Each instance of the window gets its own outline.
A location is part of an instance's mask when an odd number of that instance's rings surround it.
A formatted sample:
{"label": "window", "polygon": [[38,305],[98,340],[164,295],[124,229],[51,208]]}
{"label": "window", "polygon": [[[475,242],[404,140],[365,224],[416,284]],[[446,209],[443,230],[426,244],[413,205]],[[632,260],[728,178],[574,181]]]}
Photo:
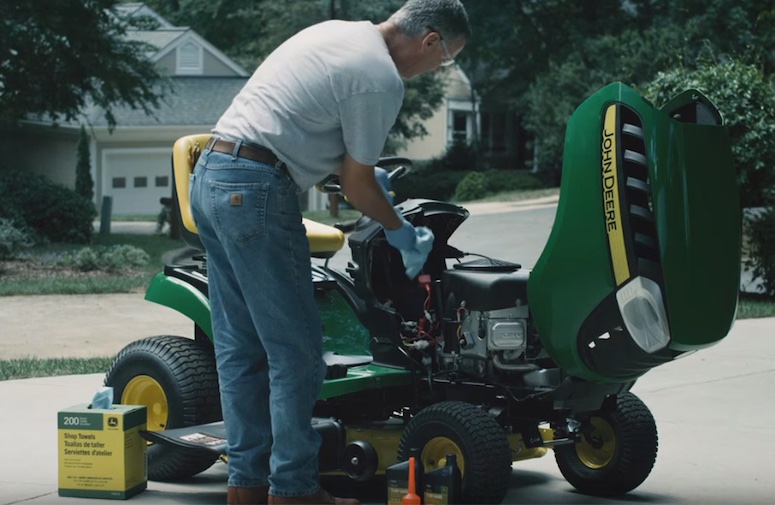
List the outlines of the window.
{"label": "window", "polygon": [[459,112],[457,111],[453,113],[452,130],[452,141],[459,141],[468,142],[468,118],[469,114],[465,112]]}
{"label": "window", "polygon": [[186,42],[178,48],[177,55],[177,71],[181,74],[201,74],[203,70],[202,53],[202,47],[192,42]]}
{"label": "window", "polygon": [[112,188],[116,189],[125,188],[126,186],[126,178],[124,177],[114,177],[112,180]]}
{"label": "window", "polygon": [[155,186],[158,187],[167,187],[169,184],[169,177],[167,176],[159,176],[155,177]]}
{"label": "window", "polygon": [[134,180],[134,187],[137,188],[143,188],[147,187],[147,177],[135,177]]}

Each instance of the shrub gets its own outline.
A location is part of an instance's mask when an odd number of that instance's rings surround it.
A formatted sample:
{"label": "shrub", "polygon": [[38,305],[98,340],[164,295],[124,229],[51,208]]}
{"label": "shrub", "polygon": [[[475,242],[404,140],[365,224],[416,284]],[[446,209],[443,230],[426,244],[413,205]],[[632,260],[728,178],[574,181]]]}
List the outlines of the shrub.
{"label": "shrub", "polygon": [[94,183],[91,174],[91,167],[89,145],[89,139],[84,126],[81,125],[77,147],[77,159],[76,170],[75,191],[86,198],[87,200],[92,201],[94,194]]}
{"label": "shrub", "polygon": [[770,81],[758,67],[734,61],[718,65],[706,65],[694,71],[678,68],[668,72],[659,73],[646,89],[646,96],[660,105],[679,92],[689,88],[696,88],[708,96],[719,108],[729,131],[738,178],[741,202],[744,207],[756,207],[768,203],[768,193],[775,184],[775,98],[775,92]]}
{"label": "shrub", "polygon": [[408,198],[424,198],[436,200],[446,201],[451,199],[455,193],[456,188],[459,183],[468,173],[460,171],[454,172],[441,172],[435,171],[430,168],[423,170],[416,169],[411,173],[393,183],[393,189],[396,194],[395,202],[397,203],[405,200]]}
{"label": "shrub", "polygon": [[759,287],[768,295],[775,296],[775,208],[769,208],[746,222],[745,231],[748,238],[748,257],[744,262],[746,268],[750,269],[755,279],[759,281]]}
{"label": "shrub", "polygon": [[487,180],[485,174],[478,172],[472,172],[467,175],[458,185],[455,192],[454,200],[461,201],[480,199],[487,195]]}
{"label": "shrub", "polygon": [[432,161],[433,169],[444,171],[463,171],[478,170],[478,165],[476,152],[474,147],[461,140],[455,140],[448,148],[443,156]]}
{"label": "shrub", "polygon": [[12,220],[17,227],[27,226],[39,235],[53,241],[85,243],[91,239],[93,228],[92,222],[96,215],[93,203],[70,189],[54,183],[41,175],[18,171],[2,170],[0,174],[0,198],[4,202],[0,209],[0,216]]}
{"label": "shrub", "polygon": [[73,260],[74,265],[81,271],[92,271],[98,269],[99,257],[96,251],[90,248],[84,248],[75,253]]}
{"label": "shrub", "polygon": [[0,218],[0,260],[5,260],[14,258],[21,249],[31,247],[34,242],[32,236],[27,232],[14,226],[13,222],[9,219]]}
{"label": "shrub", "polygon": [[548,186],[542,182],[540,178],[535,175],[523,171],[511,170],[489,170],[484,173],[487,184],[487,191],[491,193],[507,191],[527,190],[540,189]]}
{"label": "shrub", "polygon": [[513,170],[489,170],[485,172],[477,172],[469,173],[459,184],[455,193],[454,199],[460,201],[474,200],[483,198],[487,195],[510,191],[539,189],[545,186],[538,178],[531,174]]}
{"label": "shrub", "polygon": [[86,271],[101,270],[112,272],[123,270],[133,267],[146,265],[149,261],[149,257],[147,253],[141,249],[130,245],[116,245],[111,247],[99,248],[93,248],[87,247],[80,250],[73,256],[73,263],[79,270]]}

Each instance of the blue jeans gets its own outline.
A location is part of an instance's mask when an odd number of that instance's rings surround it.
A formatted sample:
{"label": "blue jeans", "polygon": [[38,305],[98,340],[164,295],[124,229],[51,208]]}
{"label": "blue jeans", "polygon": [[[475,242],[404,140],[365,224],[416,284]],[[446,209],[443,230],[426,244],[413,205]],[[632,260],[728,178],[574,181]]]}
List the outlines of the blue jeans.
{"label": "blue jeans", "polygon": [[215,350],[224,420],[228,439],[229,486],[270,486],[270,493],[279,496],[297,496],[315,493],[319,488],[318,455],[321,439],[311,426],[312,411],[325,375],[325,365],[322,356],[322,324],[314,298],[309,249],[296,194],[297,187],[286,172],[273,166],[208,150],[202,153],[195,169],[191,189],[191,208],[206,252]]}

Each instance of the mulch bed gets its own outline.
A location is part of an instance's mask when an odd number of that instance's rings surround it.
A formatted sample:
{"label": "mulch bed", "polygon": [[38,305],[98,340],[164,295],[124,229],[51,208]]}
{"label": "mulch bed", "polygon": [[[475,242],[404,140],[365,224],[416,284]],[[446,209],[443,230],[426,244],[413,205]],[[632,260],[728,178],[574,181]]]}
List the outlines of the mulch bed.
{"label": "mulch bed", "polygon": [[131,269],[126,269],[119,272],[111,272],[98,270],[84,271],[69,266],[42,261],[34,259],[17,259],[9,261],[0,261],[0,280],[19,280],[53,278],[76,278],[81,279],[127,277],[136,274],[141,275],[143,271],[135,268]]}

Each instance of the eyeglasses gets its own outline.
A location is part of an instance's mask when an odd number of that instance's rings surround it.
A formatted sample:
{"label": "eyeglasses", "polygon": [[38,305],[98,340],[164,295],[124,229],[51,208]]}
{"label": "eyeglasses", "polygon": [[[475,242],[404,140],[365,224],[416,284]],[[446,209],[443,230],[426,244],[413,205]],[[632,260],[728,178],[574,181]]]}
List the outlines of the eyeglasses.
{"label": "eyeglasses", "polygon": [[440,39],[440,43],[444,53],[444,56],[441,61],[440,66],[444,67],[449,66],[455,63],[455,60],[450,53],[444,39]]}
{"label": "eyeglasses", "polygon": [[441,32],[430,26],[426,27],[429,31],[437,33],[439,36],[440,44],[444,53],[444,55],[441,61],[440,66],[444,67],[449,66],[455,63],[455,59],[454,58],[449,51],[447,46],[441,34]]}

